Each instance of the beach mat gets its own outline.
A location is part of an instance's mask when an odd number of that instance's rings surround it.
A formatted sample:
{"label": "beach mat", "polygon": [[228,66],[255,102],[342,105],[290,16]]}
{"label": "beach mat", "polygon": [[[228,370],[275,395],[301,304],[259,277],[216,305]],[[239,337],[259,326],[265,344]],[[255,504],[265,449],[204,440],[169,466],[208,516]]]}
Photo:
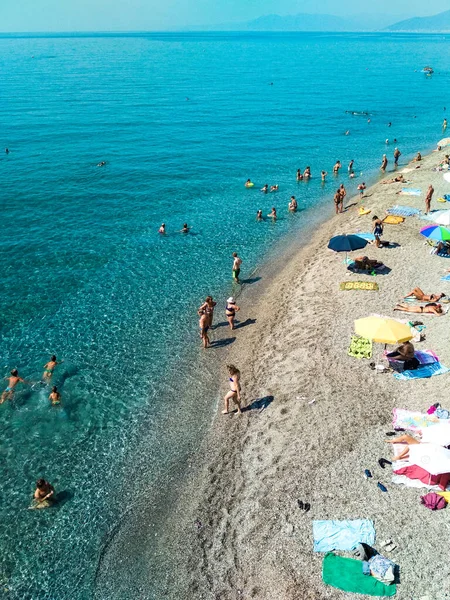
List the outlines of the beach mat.
{"label": "beach mat", "polygon": [[393,429],[401,429],[413,431],[419,431],[427,427],[435,425],[439,422],[449,422],[445,420],[439,419],[436,416],[421,412],[398,408],[393,408]]}
{"label": "beach mat", "polygon": [[385,224],[400,224],[404,222],[405,218],[406,217],[395,215],[388,215],[381,221]]}
{"label": "beach mat", "polygon": [[375,240],[375,237],[373,233],[368,232],[364,232],[362,233],[358,232],[353,235],[357,235],[359,237],[366,239],[367,241],[371,241]]}
{"label": "beach mat", "polygon": [[332,553],[329,553],[324,557],[322,569],[322,576],[324,583],[338,589],[348,592],[372,596],[387,597],[396,595],[396,585],[386,585],[369,575],[364,575],[362,569],[362,561],[338,556]]}
{"label": "beach mat", "polygon": [[379,291],[379,287],[376,282],[354,281],[346,281],[340,283],[340,291],[351,290],[362,290]]}
{"label": "beach mat", "polygon": [[353,357],[360,358],[364,358],[368,359],[372,357],[372,344],[371,340],[356,335],[352,335],[351,342],[348,352],[348,355]]}
{"label": "beach mat", "polygon": [[387,214],[406,217],[411,216],[415,216],[420,214],[420,210],[416,208],[407,206],[396,205],[386,210]]}
{"label": "beach mat", "polygon": [[419,196],[421,195],[421,191],[420,189],[408,188],[404,188],[399,192],[397,193],[400,195],[415,196]]}
{"label": "beach mat", "polygon": [[362,542],[372,546],[375,542],[375,531],[373,521],[366,519],[358,519],[354,520],[313,520],[313,530],[314,552],[327,552],[333,550],[350,550],[357,544]]}
{"label": "beach mat", "polygon": [[450,369],[438,362],[434,362],[436,363],[421,366],[415,370],[406,370],[400,373],[394,373],[394,377],[399,380],[409,380],[414,379],[429,378],[433,376],[447,373]]}
{"label": "beach mat", "polygon": [[441,278],[442,281],[450,281],[450,273],[442,277]]}

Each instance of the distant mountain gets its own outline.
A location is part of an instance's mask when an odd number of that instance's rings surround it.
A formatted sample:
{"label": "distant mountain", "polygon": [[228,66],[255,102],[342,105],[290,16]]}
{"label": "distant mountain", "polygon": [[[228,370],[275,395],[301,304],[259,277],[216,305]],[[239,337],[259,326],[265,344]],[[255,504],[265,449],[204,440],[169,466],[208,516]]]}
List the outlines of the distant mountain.
{"label": "distant mountain", "polygon": [[282,16],[276,14],[266,15],[250,21],[244,22],[220,24],[192,28],[188,28],[191,30],[226,31],[279,31],[291,32],[295,31],[316,32],[343,32],[366,31],[373,31],[382,29],[389,25],[395,17],[388,18],[377,15],[361,15],[345,18],[333,15],[325,14],[317,14],[301,13],[301,14]]}
{"label": "distant mountain", "polygon": [[432,16],[426,17],[417,17],[401,21],[387,27],[385,31],[410,32],[450,32],[450,10]]}

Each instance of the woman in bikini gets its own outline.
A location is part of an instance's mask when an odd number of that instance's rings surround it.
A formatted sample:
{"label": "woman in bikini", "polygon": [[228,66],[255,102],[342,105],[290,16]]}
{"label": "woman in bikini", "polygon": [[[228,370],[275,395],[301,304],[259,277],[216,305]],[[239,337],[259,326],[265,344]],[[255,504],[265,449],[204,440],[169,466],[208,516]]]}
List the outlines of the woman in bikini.
{"label": "woman in bikini", "polygon": [[224,399],[225,407],[221,414],[229,414],[229,404],[231,399],[237,406],[237,410],[238,414],[242,414],[241,407],[241,395],[240,376],[240,372],[238,368],[233,365],[228,365],[227,367],[229,375],[229,379],[230,391],[225,395]]}
{"label": "woman in bikini", "polygon": [[272,207],[271,212],[267,216],[272,218],[274,222],[277,218],[276,208],[274,207]]}
{"label": "woman in bikini", "polygon": [[438,294],[431,294],[427,295],[418,287],[416,287],[408,294],[404,298],[414,297],[418,300],[422,302],[438,302],[442,298],[447,294],[442,293]]}
{"label": "woman in bikini", "polygon": [[405,304],[397,304],[393,311],[396,311],[424,314],[432,314],[437,316],[441,316],[444,314],[442,306],[440,304],[433,302],[434,303],[429,303],[424,306],[413,306]]}
{"label": "woman in bikini", "polygon": [[234,297],[229,297],[231,298],[228,298],[225,311],[226,311],[226,317],[232,331],[235,329],[234,322],[236,312],[240,310],[240,307],[236,305]]}
{"label": "woman in bikini", "polygon": [[213,327],[213,323],[214,309],[217,303],[212,300],[214,299],[210,296],[207,296],[204,303],[203,304],[198,310],[200,311],[204,311],[208,316],[208,327],[211,328]]}

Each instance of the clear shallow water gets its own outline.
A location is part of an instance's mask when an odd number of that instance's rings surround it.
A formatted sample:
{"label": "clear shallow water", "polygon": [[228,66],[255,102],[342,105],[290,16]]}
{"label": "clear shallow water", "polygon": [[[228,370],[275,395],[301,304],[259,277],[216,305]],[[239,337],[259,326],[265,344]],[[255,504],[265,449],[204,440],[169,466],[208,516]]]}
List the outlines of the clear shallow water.
{"label": "clear shallow water", "polygon": [[[344,164],[342,180],[347,184],[346,165],[354,157],[356,171],[364,174],[348,188],[372,177],[386,148],[384,139],[396,137],[404,158],[434,145],[440,137],[449,80],[449,41],[440,36],[221,34],[158,34],[115,37],[0,37],[0,143],[12,153],[0,156],[2,231],[0,242],[2,273],[0,363],[6,375],[15,365],[28,380],[38,381],[51,352],[66,360],[54,375],[63,397],[62,409],[48,406],[48,388],[23,386],[13,401],[0,407],[2,496],[0,507],[0,587],[11,599],[92,599],[99,557],[129,504],[140,507],[158,496],[177,469],[181,469],[212,416],[216,394],[195,398],[202,385],[214,389],[214,357],[200,357],[195,306],[210,292],[222,301],[230,291],[231,252],[236,249],[244,259],[244,277],[260,264],[284,235],[305,236],[311,213],[329,214],[336,182],[331,178],[323,188],[317,175],[323,167],[329,172],[338,157]],[[56,510],[27,511],[36,477],[46,476],[66,498]],[[149,586],[140,562],[130,575],[143,598],[158,597],[158,580]],[[275,204],[281,216],[276,224],[253,221],[258,207],[267,214]],[[297,184],[294,171],[311,164],[313,181]],[[290,195],[296,195],[301,211],[293,216],[285,211]],[[280,192],[264,196],[257,190],[265,183],[279,183]],[[112,584],[124,575],[119,565],[106,573]],[[193,226],[193,235],[174,234],[186,220]],[[437,72],[431,79],[416,71],[431,63]],[[372,112],[371,121],[344,113],[348,110]],[[153,546],[146,536],[142,554],[151,562]],[[163,238],[155,232],[164,220],[170,235]],[[201,367],[200,383],[191,371],[198,360]],[[252,191],[242,187],[248,176],[257,184]],[[100,160],[108,161],[104,168],[95,167]]]}

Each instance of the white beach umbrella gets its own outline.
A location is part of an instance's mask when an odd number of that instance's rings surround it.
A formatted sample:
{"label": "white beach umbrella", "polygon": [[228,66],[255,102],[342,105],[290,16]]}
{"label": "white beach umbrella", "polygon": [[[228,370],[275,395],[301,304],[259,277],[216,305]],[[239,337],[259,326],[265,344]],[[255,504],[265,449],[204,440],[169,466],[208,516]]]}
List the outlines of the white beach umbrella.
{"label": "white beach umbrella", "polygon": [[437,475],[445,473],[450,473],[450,451],[439,445],[430,443],[422,443],[418,444],[409,445],[409,462],[422,468],[432,475]]}
{"label": "white beach umbrella", "polygon": [[440,214],[432,221],[434,222],[441,225],[448,226],[450,225],[450,211],[441,211]]}
{"label": "white beach umbrella", "polygon": [[441,446],[450,446],[450,422],[447,420],[442,420],[444,421],[432,425],[423,429],[421,438],[422,442],[427,443],[435,444]]}

